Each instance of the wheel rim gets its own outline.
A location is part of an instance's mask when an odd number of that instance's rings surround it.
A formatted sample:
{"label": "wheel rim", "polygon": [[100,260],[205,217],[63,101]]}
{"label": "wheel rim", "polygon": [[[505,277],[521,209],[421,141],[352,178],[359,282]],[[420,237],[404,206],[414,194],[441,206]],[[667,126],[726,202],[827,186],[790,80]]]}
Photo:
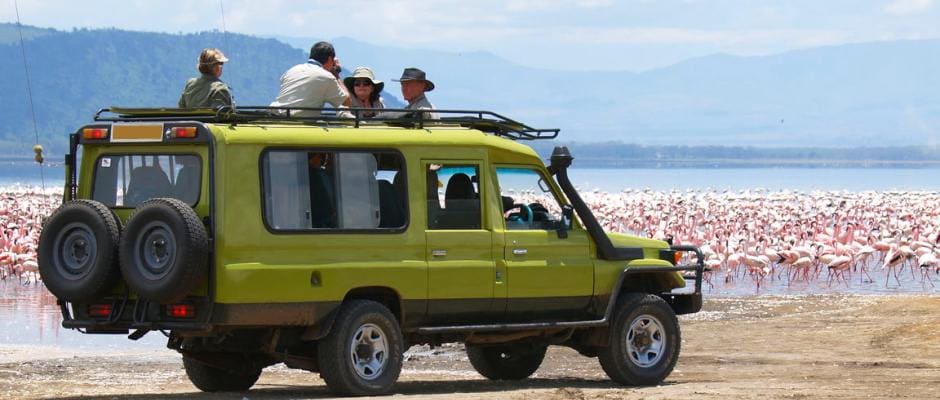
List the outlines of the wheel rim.
{"label": "wheel rim", "polygon": [[66,225],[56,236],[53,243],[54,254],[53,261],[56,269],[62,277],[71,280],[79,280],[88,274],[92,268],[97,256],[97,239],[87,224],[77,222]]}
{"label": "wheel rim", "polygon": [[155,221],[147,224],[135,242],[134,249],[134,256],[136,264],[140,267],[140,271],[150,280],[157,280],[163,278],[169,273],[176,257],[177,243],[175,236],[169,226],[161,221]]}
{"label": "wheel rim", "polygon": [[370,323],[360,326],[352,337],[349,348],[352,364],[355,371],[358,376],[363,379],[370,380],[377,378],[384,370],[388,362],[387,351],[388,347],[388,343],[385,332],[378,326]]}
{"label": "wheel rim", "polygon": [[663,355],[666,344],[666,338],[665,331],[661,322],[656,318],[650,315],[641,315],[633,320],[627,333],[626,341],[627,347],[627,354],[632,363],[639,367],[646,368],[654,366],[659,362]]}

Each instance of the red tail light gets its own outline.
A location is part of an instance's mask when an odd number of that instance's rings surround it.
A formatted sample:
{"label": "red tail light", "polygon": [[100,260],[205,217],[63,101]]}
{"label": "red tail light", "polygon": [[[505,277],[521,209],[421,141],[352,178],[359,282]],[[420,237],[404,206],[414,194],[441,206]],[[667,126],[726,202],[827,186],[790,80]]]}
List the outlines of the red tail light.
{"label": "red tail light", "polygon": [[195,305],[187,304],[175,304],[167,306],[166,310],[168,316],[175,318],[190,318],[195,317],[196,311]]}
{"label": "red tail light", "polygon": [[94,140],[107,139],[109,135],[108,129],[104,128],[83,128],[83,138],[87,140]]}
{"label": "red tail light", "polygon": [[88,315],[92,317],[110,317],[113,310],[112,304],[92,304],[88,306]]}
{"label": "red tail light", "polygon": [[171,128],[168,136],[171,138],[195,138],[197,135],[197,127],[174,127]]}

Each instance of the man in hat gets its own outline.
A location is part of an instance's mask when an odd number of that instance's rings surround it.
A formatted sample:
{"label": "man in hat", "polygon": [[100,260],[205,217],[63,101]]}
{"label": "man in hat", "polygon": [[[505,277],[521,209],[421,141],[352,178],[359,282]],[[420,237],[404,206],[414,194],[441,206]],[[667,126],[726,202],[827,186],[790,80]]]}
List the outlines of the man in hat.
{"label": "man in hat", "polygon": [[192,78],[187,81],[178,103],[179,108],[218,108],[224,106],[229,106],[233,104],[230,88],[220,80],[224,63],[229,61],[220,50],[213,48],[207,48],[202,50],[198,59],[197,68],[201,75],[197,78]]}
{"label": "man in hat", "polygon": [[[346,107],[350,106],[350,100],[343,84],[338,77],[341,68],[333,46],[327,42],[318,42],[310,50],[309,60],[305,63],[296,65],[287,70],[281,77],[279,93],[275,101],[270,104],[271,107],[289,107],[322,108],[327,102],[335,108]],[[293,117],[315,117],[321,115],[320,111],[304,110],[290,113]]]}
{"label": "man in hat", "polygon": [[[435,87],[432,81],[428,80],[425,72],[417,68],[410,67],[404,69],[403,73],[400,79],[392,81],[397,81],[401,83],[401,90],[403,97],[409,104],[404,108],[411,110],[433,110],[434,106],[429,101],[425,95],[426,92],[432,91]],[[423,114],[425,119],[439,119],[438,113],[427,112]],[[398,115],[401,116],[407,116],[408,114]]]}

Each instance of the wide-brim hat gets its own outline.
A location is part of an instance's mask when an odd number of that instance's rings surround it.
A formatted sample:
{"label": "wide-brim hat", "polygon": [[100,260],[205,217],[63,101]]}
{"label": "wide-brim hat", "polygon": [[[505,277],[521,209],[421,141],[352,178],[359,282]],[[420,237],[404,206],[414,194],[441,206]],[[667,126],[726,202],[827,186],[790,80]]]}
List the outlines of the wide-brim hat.
{"label": "wide-brim hat", "polygon": [[420,69],[411,67],[413,68],[405,68],[400,79],[392,79],[397,82],[414,81],[421,81],[425,82],[426,86],[426,91],[432,91],[435,87],[434,83],[426,78],[426,73]]}
{"label": "wide-brim hat", "polygon": [[375,93],[381,92],[384,88],[384,82],[375,79],[375,75],[371,69],[367,67],[356,67],[352,75],[343,79],[344,85],[350,90],[351,94],[353,90],[353,85],[356,79],[368,79],[373,84]]}

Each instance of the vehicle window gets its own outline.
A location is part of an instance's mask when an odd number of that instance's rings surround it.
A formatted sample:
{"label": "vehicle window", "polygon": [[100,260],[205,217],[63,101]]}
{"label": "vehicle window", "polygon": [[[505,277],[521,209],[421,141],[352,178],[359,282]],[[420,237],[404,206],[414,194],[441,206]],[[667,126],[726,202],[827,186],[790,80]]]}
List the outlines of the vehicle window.
{"label": "vehicle window", "polygon": [[179,199],[193,206],[198,202],[201,185],[202,167],[200,158],[195,155],[155,155],[130,154],[126,155],[108,155],[100,157],[96,163],[92,198],[110,207],[134,207],[146,200],[153,198],[170,197]]}
{"label": "vehicle window", "polygon": [[342,152],[307,150],[274,150],[265,153],[262,160],[262,172],[265,222],[274,230],[294,231],[299,230],[353,230],[400,229],[407,224],[407,192],[402,157],[396,153],[386,152]]}
{"label": "vehicle window", "polygon": [[560,204],[542,175],[535,170],[519,168],[497,168],[496,172],[501,194],[507,230],[557,230],[563,220]]}
{"label": "vehicle window", "polygon": [[479,180],[478,167],[474,165],[463,165],[429,164],[426,169],[428,202],[428,229],[481,229],[481,222]]}

